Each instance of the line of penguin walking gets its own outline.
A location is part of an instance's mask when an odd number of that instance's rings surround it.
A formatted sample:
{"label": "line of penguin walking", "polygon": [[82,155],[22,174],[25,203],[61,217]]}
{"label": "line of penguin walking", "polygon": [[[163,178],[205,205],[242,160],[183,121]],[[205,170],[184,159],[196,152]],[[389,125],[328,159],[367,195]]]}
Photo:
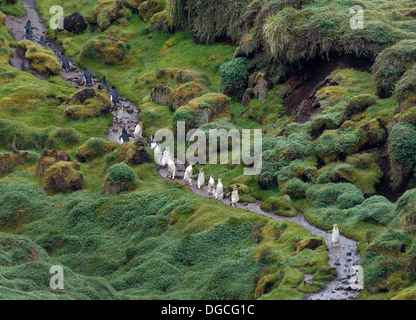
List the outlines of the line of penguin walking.
{"label": "line of penguin walking", "polygon": [[[174,180],[176,175],[176,166],[174,156],[170,151],[169,147],[162,151],[161,143],[154,140],[154,136],[152,136],[150,145],[154,152],[154,158],[156,163],[161,167],[167,167],[168,173],[168,177]],[[213,197],[217,200],[224,200],[224,186],[220,177],[217,182],[219,183],[215,184],[215,180],[213,175],[210,175],[208,183],[206,183],[205,174],[203,168],[200,168],[197,177],[196,176],[197,187],[200,191],[206,185],[207,185],[207,192],[209,197]],[[191,163],[186,167],[183,179],[184,183],[192,187],[193,175],[193,164]],[[231,193],[231,206],[236,207],[239,200],[239,193],[238,188],[234,186]]]}
{"label": "line of penguin walking", "polygon": [[[63,52],[54,49],[51,45],[51,41],[42,36],[39,38],[33,34],[33,30],[40,30],[32,26],[30,20],[28,20],[25,27],[22,39],[33,41],[38,38],[38,44],[50,48],[59,58],[59,62],[61,66],[61,70],[68,72],[75,67],[74,62]],[[150,146],[154,151],[154,158],[157,164],[161,167],[167,167],[170,179],[174,180],[176,173],[176,166],[174,156],[170,151],[168,147],[162,151],[161,143],[156,141],[153,134],[151,138]],[[207,184],[208,196],[220,200],[224,200],[224,186],[220,177],[217,182],[219,183],[215,184],[214,176],[210,175],[208,183],[206,184],[204,171],[201,167],[197,179],[197,186],[200,191]],[[116,110],[116,116],[118,124],[123,121],[125,111],[123,106],[120,102],[121,97],[117,90],[114,86],[110,86],[107,82],[106,75],[104,75],[101,84],[108,92],[112,103]],[[122,129],[122,133],[119,138],[120,143],[130,142],[130,138],[137,140],[143,138],[143,122],[139,121],[134,130],[134,134],[130,135],[124,126]],[[92,87],[94,82],[93,76],[98,77],[95,73],[85,68],[80,79],[83,84],[88,87]],[[192,187],[193,173],[193,164],[189,164],[185,171],[183,181]],[[236,207],[239,200],[239,193],[238,188],[234,186],[231,193],[231,206]]]}
{"label": "line of penguin walking", "polygon": [[[52,50],[59,58],[58,60],[61,66],[61,71],[69,72],[73,68],[75,68],[75,63],[64,53],[53,48],[50,40],[47,40],[43,35],[38,37],[32,32],[39,29],[32,26],[30,20],[28,20],[24,28],[24,32],[22,39],[34,42],[34,39],[37,39],[39,44]],[[115,86],[110,86],[107,82],[106,75],[104,75],[101,84],[108,92],[112,103],[116,110],[117,121],[120,125],[124,117],[125,109],[120,101],[121,97]],[[122,132],[119,138],[120,143],[124,143],[130,141],[130,137],[136,140],[142,138],[143,130],[143,124],[140,120],[135,127],[133,135],[130,135],[127,131],[125,127],[122,128]],[[97,74],[85,68],[79,80],[87,87],[92,87],[94,83],[94,76],[98,78]]]}

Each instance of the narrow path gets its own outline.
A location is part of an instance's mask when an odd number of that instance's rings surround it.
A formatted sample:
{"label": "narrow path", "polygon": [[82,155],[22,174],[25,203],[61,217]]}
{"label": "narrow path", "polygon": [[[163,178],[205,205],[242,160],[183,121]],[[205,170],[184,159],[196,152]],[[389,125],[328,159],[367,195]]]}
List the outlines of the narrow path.
{"label": "narrow path", "polygon": [[[328,245],[329,251],[329,265],[337,268],[338,272],[338,276],[335,280],[327,282],[324,290],[318,293],[311,294],[307,294],[305,298],[309,300],[343,300],[352,299],[357,296],[359,292],[352,290],[349,286],[348,280],[351,275],[349,271],[352,266],[358,263],[360,258],[357,252],[357,242],[348,238],[341,236],[342,247],[331,248],[331,236],[324,231],[310,224],[302,214],[292,218],[277,216],[273,214],[265,212],[260,208],[260,202],[249,204],[237,204],[239,209],[247,210],[267,217],[272,219],[290,221],[299,225],[312,232],[314,235],[323,237]],[[31,20],[32,26],[36,27],[40,30],[34,33],[39,37],[46,34],[47,27],[43,22],[37,9],[36,0],[22,0],[26,13],[25,17],[19,18],[8,15],[6,17],[6,23],[11,29],[11,35],[17,41],[21,40],[24,26],[27,20]],[[129,133],[133,132],[134,125],[139,121],[139,113],[137,107],[131,102],[123,98],[121,102],[125,109],[125,116],[121,124],[117,123],[115,109],[113,112],[113,123],[110,127],[107,136],[109,140],[117,142],[123,126],[129,129]],[[38,74],[31,69],[29,64],[22,51],[15,49],[15,55],[9,61],[12,66],[21,70],[31,72],[36,76],[42,79],[47,79],[47,76]],[[82,72],[81,68],[75,65],[70,72],[63,72],[62,75],[64,79],[78,89],[82,89],[86,87],[81,83],[79,79]],[[176,182],[183,184],[183,177],[184,167],[178,166],[177,170],[179,174],[177,177]],[[208,197],[206,190],[198,190],[196,186],[190,186],[191,190],[196,194],[206,197]],[[166,169],[162,168],[158,171],[162,177],[167,179],[168,173]],[[230,199],[225,199],[221,202],[230,206]],[[310,274],[305,277],[310,279]],[[96,81],[95,85],[97,88],[98,84]]]}
{"label": "narrow path", "polygon": [[[43,22],[37,8],[36,0],[22,0],[26,13],[22,18],[14,17],[16,16],[6,15],[6,23],[11,29],[10,33],[15,41],[20,41],[24,33],[24,27],[28,19],[31,20],[32,26],[38,28],[39,30],[34,30],[34,33],[39,39],[42,35],[46,37],[47,26]],[[124,106],[125,111],[123,120],[121,123],[117,123],[116,118],[116,109],[112,110],[113,122],[109,129],[107,136],[108,139],[115,142],[120,143],[119,139],[123,126],[131,134],[133,134],[135,125],[139,122],[139,112],[137,106],[132,102],[122,97],[120,100],[120,104]],[[10,65],[20,70],[30,72],[35,76],[43,80],[50,78],[46,75],[38,73],[30,67],[30,65],[24,54],[24,50],[18,48],[14,50],[14,56],[9,59]],[[83,70],[75,64],[71,67],[70,72],[62,71],[62,75],[65,80],[70,83],[79,90],[87,88],[80,80]],[[100,83],[94,80],[94,87],[97,88]],[[54,49],[61,50],[61,48],[55,44],[53,44]],[[111,79],[108,80],[111,84]]]}
{"label": "narrow path", "polygon": [[[350,300],[355,298],[360,292],[350,288],[349,279],[351,276],[350,270],[353,265],[359,265],[360,257],[356,250],[358,243],[343,236],[341,238],[342,247],[336,246],[334,249],[331,244],[332,236],[324,231],[310,224],[301,212],[297,217],[288,217],[278,216],[264,211],[260,208],[261,202],[259,201],[255,203],[238,203],[237,208],[250,211],[254,213],[262,215],[272,219],[283,221],[291,221],[303,227],[308,230],[313,234],[317,236],[323,237],[328,247],[329,253],[329,265],[335,267],[338,271],[338,275],[335,280],[326,282],[323,290],[317,293],[309,294],[304,295],[306,300]],[[175,179],[176,182],[184,185],[183,177],[185,169],[184,165],[177,165],[177,175]],[[194,185],[189,187],[193,193],[209,198],[208,194],[205,187],[200,190],[195,186],[196,181],[194,178]],[[165,179],[170,180],[167,168],[159,168],[159,174]],[[231,206],[231,201],[229,197],[221,201],[226,205]],[[309,274],[304,278],[312,278]]]}

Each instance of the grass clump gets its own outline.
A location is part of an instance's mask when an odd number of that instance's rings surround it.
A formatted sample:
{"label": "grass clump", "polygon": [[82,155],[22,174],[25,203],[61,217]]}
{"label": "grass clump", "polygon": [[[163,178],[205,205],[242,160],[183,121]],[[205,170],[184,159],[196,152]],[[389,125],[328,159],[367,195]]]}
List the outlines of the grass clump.
{"label": "grass clump", "polygon": [[107,194],[115,195],[123,191],[128,191],[126,190],[133,191],[136,187],[136,179],[137,177],[135,173],[127,164],[123,163],[119,163],[111,166],[105,179],[103,186],[104,193]]}

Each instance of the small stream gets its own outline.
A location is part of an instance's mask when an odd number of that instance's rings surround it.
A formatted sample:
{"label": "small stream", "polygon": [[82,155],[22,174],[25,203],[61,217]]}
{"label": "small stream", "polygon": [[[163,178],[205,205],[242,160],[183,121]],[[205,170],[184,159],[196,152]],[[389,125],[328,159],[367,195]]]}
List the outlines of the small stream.
{"label": "small stream", "polygon": [[[276,220],[292,221],[308,230],[313,234],[324,238],[328,246],[329,254],[329,265],[338,269],[338,275],[335,280],[326,282],[323,290],[317,293],[309,294],[304,295],[306,300],[350,300],[355,298],[359,292],[351,289],[348,279],[351,277],[350,268],[359,263],[360,257],[357,251],[357,242],[348,238],[341,236],[342,247],[337,247],[333,248],[331,244],[331,235],[320,229],[310,224],[301,213],[294,218],[277,216],[273,214],[265,212],[260,208],[261,202],[240,204],[236,207],[243,210],[247,210]],[[39,37],[42,35],[46,36],[47,27],[42,21],[41,17],[37,9],[36,0],[22,0],[27,14],[22,18],[6,15],[6,23],[11,29],[11,35],[17,41],[21,40],[27,20],[31,20],[33,27],[37,27],[39,31],[35,30],[34,34]],[[119,143],[119,137],[124,126],[131,135],[139,119],[139,112],[137,108],[131,101],[121,98],[121,103],[125,109],[123,122],[119,124],[116,119],[116,110],[112,110],[113,118],[113,123],[109,128],[107,136],[109,140]],[[46,75],[37,74],[31,69],[22,49],[15,49],[15,55],[9,61],[12,66],[21,70],[33,73],[37,77],[44,80],[48,79]],[[68,72],[61,72],[64,79],[78,89],[86,88],[80,81],[80,77],[83,71],[76,65]],[[174,180],[179,183],[184,184],[183,179],[183,173],[185,168],[182,166],[177,166],[178,177]],[[189,186],[194,193],[208,198],[206,190],[200,190],[195,186]],[[167,179],[168,173],[166,168],[160,168],[159,173],[163,178]],[[230,199],[224,199],[222,202],[226,205],[231,205]],[[304,279],[310,279],[312,275],[306,275]],[[96,81],[94,86],[98,87],[99,83]],[[59,49],[55,44],[55,49]]]}

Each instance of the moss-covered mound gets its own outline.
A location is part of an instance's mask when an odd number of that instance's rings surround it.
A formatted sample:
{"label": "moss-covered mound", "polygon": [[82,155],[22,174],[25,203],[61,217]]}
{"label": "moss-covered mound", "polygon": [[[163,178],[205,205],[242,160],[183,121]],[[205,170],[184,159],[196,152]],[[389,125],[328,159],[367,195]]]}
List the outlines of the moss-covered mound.
{"label": "moss-covered mound", "polygon": [[131,142],[122,144],[119,149],[117,155],[117,160],[126,164],[135,165],[140,165],[146,163],[151,163],[152,159],[146,149],[146,145],[145,141],[138,141],[136,142]]}
{"label": "moss-covered mound", "polygon": [[124,9],[122,1],[116,0],[99,0],[94,10],[95,19],[97,23],[101,30],[105,30],[115,21],[121,23],[125,23],[128,16],[128,12]]}
{"label": "moss-covered mound", "polygon": [[107,175],[102,186],[104,194],[111,195],[116,195],[124,191],[133,191],[136,187],[136,174],[127,164],[123,163],[119,163],[114,165],[110,167]]}
{"label": "moss-covered mound", "polygon": [[23,40],[18,42],[18,46],[24,50],[25,50],[25,56],[30,62],[31,67],[38,72],[42,74],[51,75],[59,75],[61,67],[54,54],[51,50],[45,48],[38,45],[31,41],[27,40]]}
{"label": "moss-covered mound", "polygon": [[105,140],[100,138],[91,138],[80,147],[77,151],[76,155],[78,159],[82,162],[86,162],[103,156],[109,153],[117,148],[118,144],[114,142]]}
{"label": "moss-covered mound", "polygon": [[161,0],[146,0],[148,1],[144,1],[139,5],[138,10],[139,16],[146,22],[148,22],[152,16],[158,12],[163,10],[165,5],[165,1]]}
{"label": "moss-covered mound", "polygon": [[192,82],[196,83],[204,87],[209,88],[211,84],[208,77],[205,73],[196,71],[196,70],[188,68],[163,68],[147,74],[142,75],[135,79],[133,87],[141,90],[146,88],[150,90],[159,85],[163,85],[169,88],[171,91],[176,89],[179,85],[187,83]]}
{"label": "moss-covered mound", "polygon": [[14,167],[17,165],[25,163],[29,158],[29,154],[26,152],[14,151],[12,154],[8,153],[0,153],[0,176],[11,173]]}
{"label": "moss-covered mound", "polygon": [[81,90],[74,94],[69,97],[60,107],[64,112],[65,118],[73,120],[83,119],[95,117],[98,117],[109,112],[112,106],[112,105],[107,92],[97,89],[87,88]]}
{"label": "moss-covered mound", "polygon": [[126,44],[113,37],[107,36],[99,36],[89,40],[83,47],[81,53],[82,56],[91,59],[99,61],[106,65],[121,64],[127,52],[127,48]]}
{"label": "moss-covered mound", "polygon": [[186,128],[198,128],[216,118],[230,118],[230,102],[228,97],[222,94],[209,93],[197,98],[192,100],[188,102],[188,104],[178,109],[175,113],[173,117],[173,122],[175,126],[178,121],[185,121]]}
{"label": "moss-covered mound", "polygon": [[171,111],[175,111],[179,108],[185,105],[190,101],[194,99],[199,97],[208,91],[201,85],[197,83],[193,82],[188,82],[181,85],[175,90],[171,93],[169,106]]}
{"label": "moss-covered mound", "polygon": [[38,164],[36,170],[36,176],[41,177],[43,177],[48,168],[54,164],[61,161],[67,162],[71,161],[70,155],[65,152],[57,150],[46,150],[44,151],[43,151],[40,158],[39,159]]}
{"label": "moss-covered mound", "polygon": [[50,191],[62,193],[70,192],[80,190],[83,186],[83,174],[79,171],[80,167],[79,163],[76,161],[69,162],[63,161],[59,161],[48,168],[45,172],[42,179],[42,188],[47,191]]}
{"label": "moss-covered mound", "polygon": [[139,9],[140,4],[144,2],[144,0],[123,0],[123,4],[127,7],[129,8],[137,11],[138,7]]}
{"label": "moss-covered mound", "polygon": [[297,215],[297,211],[294,209],[288,196],[284,196],[276,197],[274,196],[269,198],[261,204],[261,209],[267,212],[272,212],[276,214],[277,215],[283,216],[292,217]]}

